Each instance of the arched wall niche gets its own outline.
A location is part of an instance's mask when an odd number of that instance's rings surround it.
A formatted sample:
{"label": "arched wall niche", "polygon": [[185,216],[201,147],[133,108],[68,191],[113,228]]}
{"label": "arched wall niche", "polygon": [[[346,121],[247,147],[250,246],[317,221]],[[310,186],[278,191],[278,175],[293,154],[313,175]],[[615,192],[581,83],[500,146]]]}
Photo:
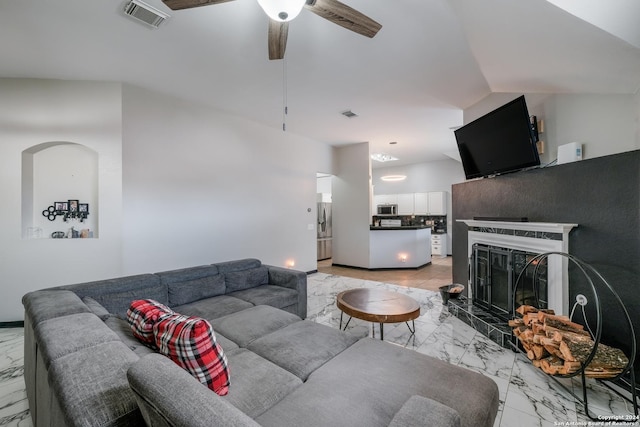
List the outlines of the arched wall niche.
{"label": "arched wall niche", "polygon": [[[82,144],[66,141],[51,141],[35,145],[22,152],[22,235],[23,239],[51,238],[53,232],[61,231],[66,236],[72,228],[76,231],[89,230],[84,233],[95,238],[99,236],[99,209],[98,171],[99,157],[97,152]],[[65,222],[62,215],[50,220],[42,213],[57,202],[66,202],[70,200],[79,200],[79,203],[88,204],[89,216],[81,222],[79,219],[69,219]]]}

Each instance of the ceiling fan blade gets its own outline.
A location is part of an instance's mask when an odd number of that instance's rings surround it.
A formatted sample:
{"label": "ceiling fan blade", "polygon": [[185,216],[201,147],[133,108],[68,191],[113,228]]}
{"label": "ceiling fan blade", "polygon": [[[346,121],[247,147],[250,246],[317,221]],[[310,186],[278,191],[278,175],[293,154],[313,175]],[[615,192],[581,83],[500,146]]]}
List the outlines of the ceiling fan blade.
{"label": "ceiling fan blade", "polygon": [[268,41],[269,59],[272,60],[283,59],[284,57],[286,48],[288,31],[288,22],[279,22],[271,19],[269,20]]}
{"label": "ceiling fan blade", "polygon": [[203,6],[233,1],[234,0],[162,0],[164,4],[173,10],[177,10],[186,9]]}
{"label": "ceiling fan blade", "polygon": [[314,13],[332,22],[345,28],[370,38],[374,37],[382,27],[382,25],[361,13],[337,0],[308,0],[305,7]]}

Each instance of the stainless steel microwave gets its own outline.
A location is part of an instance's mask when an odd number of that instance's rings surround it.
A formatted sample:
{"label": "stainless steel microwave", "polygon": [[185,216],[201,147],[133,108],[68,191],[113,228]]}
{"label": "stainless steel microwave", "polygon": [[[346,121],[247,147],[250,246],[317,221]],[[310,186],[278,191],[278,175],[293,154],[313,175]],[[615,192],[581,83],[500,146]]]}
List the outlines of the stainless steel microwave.
{"label": "stainless steel microwave", "polygon": [[382,205],[377,205],[377,215],[397,215],[398,213],[398,205],[396,204],[384,204]]}

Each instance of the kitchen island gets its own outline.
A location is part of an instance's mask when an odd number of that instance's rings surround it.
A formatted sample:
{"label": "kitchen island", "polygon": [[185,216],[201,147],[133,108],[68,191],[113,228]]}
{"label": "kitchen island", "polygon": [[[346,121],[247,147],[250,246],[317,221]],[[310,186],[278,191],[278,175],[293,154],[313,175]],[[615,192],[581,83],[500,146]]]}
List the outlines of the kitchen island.
{"label": "kitchen island", "polygon": [[370,240],[369,269],[396,268],[418,268],[431,263],[431,228],[427,226],[370,226]]}

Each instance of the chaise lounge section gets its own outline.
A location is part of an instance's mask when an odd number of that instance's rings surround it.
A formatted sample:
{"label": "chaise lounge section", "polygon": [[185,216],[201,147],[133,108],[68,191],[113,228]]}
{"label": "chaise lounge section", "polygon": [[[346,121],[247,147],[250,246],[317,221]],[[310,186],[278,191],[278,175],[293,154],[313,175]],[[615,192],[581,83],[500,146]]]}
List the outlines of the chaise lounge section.
{"label": "chaise lounge section", "polygon": [[[29,293],[22,298],[25,309],[25,381],[34,426],[179,426],[194,427],[215,425],[270,426],[492,426],[498,409],[498,392],[496,384],[485,376],[391,344],[357,336],[306,320],[306,275],[302,272],[264,265],[259,260],[249,259],[51,288]],[[200,317],[209,321],[228,361],[230,382],[228,394],[220,397],[171,360],[135,339],[125,317],[132,300],[153,299],[181,314]]]}

